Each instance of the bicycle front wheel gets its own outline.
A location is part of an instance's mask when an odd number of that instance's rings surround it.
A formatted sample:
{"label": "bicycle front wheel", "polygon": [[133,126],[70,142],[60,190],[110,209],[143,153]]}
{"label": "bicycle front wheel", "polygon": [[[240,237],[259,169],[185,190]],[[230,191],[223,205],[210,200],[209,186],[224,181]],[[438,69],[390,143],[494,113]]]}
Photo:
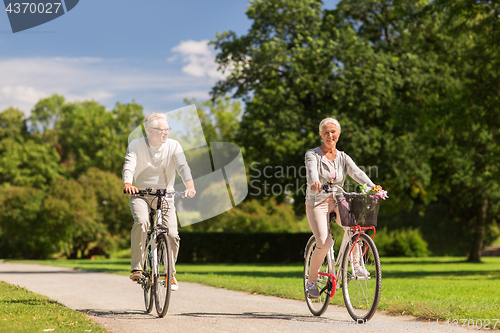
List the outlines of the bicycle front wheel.
{"label": "bicycle front wheel", "polygon": [[[318,289],[321,295],[317,298],[311,298],[307,290],[307,283],[309,274],[311,257],[313,252],[316,247],[316,240],[312,235],[306,246],[305,251],[304,269],[303,276],[303,284],[306,301],[308,307],[310,311],[313,315],[318,316],[322,315],[326,310],[329,304],[332,287],[332,283],[331,279],[325,276],[319,275],[317,283],[318,283]],[[327,257],[326,256],[321,266],[319,271],[324,273],[328,273]]]}
{"label": "bicycle front wheel", "polygon": [[160,234],[157,239],[157,259],[158,267],[157,274],[155,274],[155,299],[156,309],[159,317],[164,317],[167,312],[169,304],[171,292],[171,287],[173,264],[171,261],[169,245],[167,241],[166,234]]}
{"label": "bicycle front wheel", "polygon": [[154,292],[153,285],[154,279],[153,281],[152,262],[152,255],[151,246],[147,246],[145,254],[145,259],[143,267],[144,282],[142,283],[142,287],[144,291],[144,300],[147,313],[151,313],[153,306],[154,297],[153,292]]}
{"label": "bicycle front wheel", "polygon": [[[344,255],[342,265],[342,287],[344,300],[348,311],[351,317],[358,322],[360,321],[365,322],[372,318],[377,308],[380,299],[382,275],[379,254],[374,242],[367,234],[361,233],[357,241],[357,235],[354,235],[350,246],[348,246]],[[356,274],[355,269],[358,267],[364,267],[369,274]]]}

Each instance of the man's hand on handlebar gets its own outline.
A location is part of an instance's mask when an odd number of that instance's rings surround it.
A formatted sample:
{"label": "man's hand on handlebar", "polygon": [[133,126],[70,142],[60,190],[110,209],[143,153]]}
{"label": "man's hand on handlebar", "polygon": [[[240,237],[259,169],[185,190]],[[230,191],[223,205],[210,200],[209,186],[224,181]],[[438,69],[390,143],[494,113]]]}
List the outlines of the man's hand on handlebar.
{"label": "man's hand on handlebar", "polygon": [[192,189],[186,189],[184,192],[183,198],[184,197],[186,197],[191,198],[195,196],[196,192],[196,190]]}
{"label": "man's hand on handlebar", "polygon": [[124,192],[129,195],[134,195],[138,193],[139,193],[139,191],[136,187],[129,183],[125,183],[124,186]]}
{"label": "man's hand on handlebar", "polygon": [[185,181],[186,189],[184,192],[183,198],[184,197],[186,197],[191,198],[195,196],[196,192],[194,185],[194,184],[193,180],[187,180]]}

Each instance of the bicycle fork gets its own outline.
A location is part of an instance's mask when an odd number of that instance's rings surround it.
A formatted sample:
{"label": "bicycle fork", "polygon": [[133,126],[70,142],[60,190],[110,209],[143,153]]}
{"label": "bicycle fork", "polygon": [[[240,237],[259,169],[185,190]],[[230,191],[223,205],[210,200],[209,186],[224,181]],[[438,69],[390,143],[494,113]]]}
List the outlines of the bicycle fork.
{"label": "bicycle fork", "polygon": [[[153,276],[159,276],[158,260],[157,251],[157,232],[153,232],[151,239],[151,243],[152,255],[153,258],[152,263],[153,267],[152,268]],[[154,225],[155,226],[162,223],[162,214],[161,209],[157,209],[155,217],[153,221]]]}

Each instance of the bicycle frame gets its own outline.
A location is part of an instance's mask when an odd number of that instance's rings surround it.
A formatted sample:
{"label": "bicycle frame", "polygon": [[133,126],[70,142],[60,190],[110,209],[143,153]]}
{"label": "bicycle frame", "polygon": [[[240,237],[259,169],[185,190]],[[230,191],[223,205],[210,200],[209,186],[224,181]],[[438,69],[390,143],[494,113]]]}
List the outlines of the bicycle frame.
{"label": "bicycle frame", "polygon": [[[314,285],[309,283],[313,254],[316,250],[317,242],[314,235],[309,238],[304,251],[304,264],[303,283],[307,306],[313,315],[320,316],[326,311],[331,298],[335,295],[337,288],[342,290],[343,297],[347,310],[352,318],[357,322],[361,320],[365,322],[371,319],[375,313],[380,299],[381,285],[381,278],[380,257],[373,239],[375,235],[376,215],[364,226],[359,225],[346,214],[357,214],[370,207],[357,206],[355,212],[350,212],[351,207],[343,205],[341,213],[342,222],[348,226],[342,226],[344,230],[343,238],[336,259],[334,245],[329,248],[318,270],[319,277]],[[347,193],[338,185],[329,182],[321,186],[322,190],[327,193],[335,192],[331,188],[336,187],[347,197],[356,199],[356,204],[360,204],[358,199],[365,199],[355,195],[367,195],[363,193]],[[365,231],[373,229],[373,236],[368,235]],[[328,232],[331,238],[330,222],[328,222]],[[310,288],[319,288],[316,291]],[[351,201],[346,201],[348,205]]]}
{"label": "bicycle frame", "polygon": [[[153,212],[152,208],[149,215],[150,225],[150,229],[148,235],[149,240],[145,246],[144,251],[142,255],[142,262],[144,262],[148,254],[146,250],[151,245],[152,264],[152,268],[151,266],[153,276],[149,277],[152,278],[159,275],[158,267],[157,248],[157,244],[158,228],[162,221],[162,212],[161,208],[162,204],[162,198],[167,197],[173,198],[177,195],[182,195],[182,192],[166,192],[166,190],[162,191],[158,189],[156,194],[151,193],[153,189],[149,188],[144,191],[140,191],[142,195],[149,195],[153,196],[157,198],[156,208]],[[166,234],[168,234],[168,226],[164,226],[166,227]],[[165,232],[164,230],[159,232]],[[160,196],[157,195],[159,192]]]}
{"label": "bicycle frame", "polygon": [[157,209],[153,218],[150,222],[151,224],[150,230],[149,241],[146,245],[142,257],[142,262],[144,262],[148,254],[146,250],[151,245],[151,255],[153,259],[152,262],[152,271],[154,276],[159,274],[158,270],[157,253],[157,241],[156,243],[157,235],[157,229],[156,231],[157,221],[162,221],[162,214],[161,209],[157,208]]}
{"label": "bicycle frame", "polygon": [[[343,239],[339,251],[338,256],[336,261],[335,256],[334,246],[331,247],[327,253],[327,261],[328,273],[318,272],[318,274],[324,276],[329,277],[332,282],[332,290],[329,297],[333,297],[335,293],[337,288],[337,284],[341,274],[341,268],[340,261],[342,260],[345,251],[349,242],[351,242],[352,237],[357,234],[356,243],[363,229],[371,229],[375,232],[371,238],[373,239],[376,231],[374,227],[367,227],[353,226],[345,229]],[[352,258],[350,259],[351,265],[353,265],[352,251],[353,247],[348,255]],[[360,257],[361,260],[363,260],[363,256],[366,252],[367,248]],[[338,266],[337,270],[334,269]]]}

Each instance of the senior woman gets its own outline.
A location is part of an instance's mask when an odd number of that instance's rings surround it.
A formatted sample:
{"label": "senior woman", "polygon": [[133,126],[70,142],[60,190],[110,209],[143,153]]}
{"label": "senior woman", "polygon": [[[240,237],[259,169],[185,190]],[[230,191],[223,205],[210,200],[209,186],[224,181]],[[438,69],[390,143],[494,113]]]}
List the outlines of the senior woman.
{"label": "senior woman", "polygon": [[[327,118],[321,121],[319,125],[319,133],[323,141],[323,145],[305,152],[305,162],[307,174],[306,207],[306,213],[309,224],[316,240],[316,247],[311,258],[310,269],[308,277],[307,288],[310,297],[315,298],[319,297],[317,282],[319,270],[329,249],[333,244],[329,228],[328,216],[332,212],[336,213],[336,221],[341,227],[339,214],[335,197],[336,191],[329,193],[321,193],[321,185],[333,180],[334,184],[343,186],[346,175],[351,176],[355,181],[372,187],[374,184],[369,178],[353,161],[349,155],[335,148],[341,132],[341,126],[337,119]],[[356,247],[353,251],[355,273],[359,276],[368,276],[369,274],[364,267],[359,266],[359,251]]]}

